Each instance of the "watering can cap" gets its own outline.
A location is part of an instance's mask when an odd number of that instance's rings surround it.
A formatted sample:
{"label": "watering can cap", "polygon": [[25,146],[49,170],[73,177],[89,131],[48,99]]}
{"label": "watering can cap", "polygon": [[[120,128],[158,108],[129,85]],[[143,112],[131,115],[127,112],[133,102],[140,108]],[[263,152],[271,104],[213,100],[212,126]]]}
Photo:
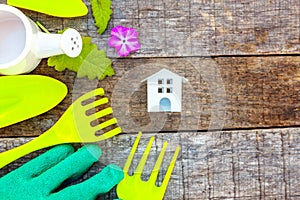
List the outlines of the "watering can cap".
{"label": "watering can cap", "polygon": [[76,57],[81,53],[82,47],[82,40],[81,36],[77,30],[70,28],[65,31],[64,32],[61,37],[61,47],[65,54],[70,57]]}

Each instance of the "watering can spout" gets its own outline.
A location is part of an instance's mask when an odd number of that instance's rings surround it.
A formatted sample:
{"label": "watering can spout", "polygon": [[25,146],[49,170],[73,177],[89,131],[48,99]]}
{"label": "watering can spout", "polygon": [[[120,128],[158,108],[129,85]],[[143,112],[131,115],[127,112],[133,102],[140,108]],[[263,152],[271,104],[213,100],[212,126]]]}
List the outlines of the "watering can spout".
{"label": "watering can spout", "polygon": [[65,30],[63,34],[51,34],[40,32],[37,33],[37,39],[35,47],[33,51],[37,57],[41,59],[57,55],[64,54],[65,54],[70,57],[76,57],[81,53],[82,47],[82,39],[78,31],[70,28],[70,29]]}

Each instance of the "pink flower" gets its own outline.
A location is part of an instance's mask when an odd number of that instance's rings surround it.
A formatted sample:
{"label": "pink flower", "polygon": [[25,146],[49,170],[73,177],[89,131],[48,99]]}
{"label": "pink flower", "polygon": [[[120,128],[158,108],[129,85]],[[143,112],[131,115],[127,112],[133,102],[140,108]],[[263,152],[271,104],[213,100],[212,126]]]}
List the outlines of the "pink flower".
{"label": "pink flower", "polygon": [[138,41],[138,32],[136,32],[133,28],[129,28],[121,26],[117,26],[113,28],[111,32],[111,37],[108,42],[108,46],[116,48],[117,54],[122,57],[128,56],[131,52],[137,52],[140,48],[140,44]]}

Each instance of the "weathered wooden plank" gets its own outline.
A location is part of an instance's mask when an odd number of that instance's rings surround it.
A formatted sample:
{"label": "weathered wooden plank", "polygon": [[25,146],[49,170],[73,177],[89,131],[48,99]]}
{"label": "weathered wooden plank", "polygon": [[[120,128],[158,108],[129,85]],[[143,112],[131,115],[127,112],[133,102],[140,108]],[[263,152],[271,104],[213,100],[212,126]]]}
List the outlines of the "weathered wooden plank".
{"label": "weathered wooden plank", "polygon": [[[300,192],[299,187],[300,189],[300,185],[298,172],[300,161],[300,152],[298,136],[299,136],[299,129],[292,129],[285,133],[282,133],[283,149],[283,161],[287,167],[283,168],[283,172],[285,173],[285,179],[283,180],[285,183],[286,197],[289,199],[295,199],[299,198]],[[286,181],[288,179],[291,181]],[[292,197],[295,196],[294,198]]]}
{"label": "weathered wooden plank", "polygon": [[[157,157],[164,141],[169,141],[170,144],[167,150],[165,163],[162,171],[159,176],[159,183],[163,180],[163,176],[166,171],[170,159],[176,146],[180,143],[182,151],[179,157],[167,191],[165,199],[279,199],[298,199],[300,191],[299,179],[299,128],[287,128],[285,129],[253,130],[235,131],[199,132],[188,132],[156,134],[144,134],[142,138],[131,168],[132,173],[140,158],[151,136],[155,136],[155,141],[151,151],[150,159],[148,161],[144,172],[143,179],[147,179]],[[113,163],[123,167],[137,134],[123,134],[116,137],[97,143],[103,149],[103,154],[98,164],[93,167],[90,172],[85,175],[85,178],[92,176],[109,163]],[[0,152],[17,146],[32,138],[16,138],[12,139],[4,138],[0,140]],[[0,176],[1,176],[44,151],[40,151],[20,159],[6,167],[0,170]],[[112,199],[116,196],[113,192],[100,199]]]}
{"label": "weathered wooden plank", "polygon": [[[133,0],[124,2],[114,1],[113,7],[118,10],[112,21],[114,25],[118,24],[135,25],[139,28],[143,48],[138,56],[180,56],[225,55],[235,55],[277,53],[299,53],[299,1],[295,0],[289,1],[282,1],[278,0],[272,1],[222,1],[218,0],[182,1],[137,1]],[[138,3],[137,12],[125,13],[128,7],[134,8]]]}
{"label": "weathered wooden plank", "polygon": [[[117,57],[113,49],[107,47],[107,43],[111,28],[116,25],[122,25],[136,28],[139,32],[142,47],[139,53],[133,57],[184,56],[242,55],[271,54],[284,54],[299,53],[300,29],[300,2],[297,0],[282,0],[262,1],[264,0],[235,1],[231,0],[227,1],[216,0],[178,1],[166,0],[162,1],[134,0],[123,1],[119,0],[113,0],[113,6],[114,13],[108,29],[103,36],[98,36],[91,12],[86,16],[73,19],[63,19],[35,13],[37,12],[24,11],[32,19],[41,21],[49,30],[54,31],[68,27],[72,27],[78,29],[82,34],[91,36],[97,43],[99,47],[107,50],[110,57]],[[90,10],[90,4],[89,0],[83,1],[88,5]],[[0,3],[5,3],[5,0],[1,0]]]}
{"label": "weathered wooden plank", "polygon": [[[0,136],[32,136],[39,135],[52,126],[65,110],[77,96],[98,87],[103,87],[111,101],[110,105],[114,108],[114,115],[125,132],[135,132],[140,131],[151,132],[166,131],[226,129],[289,126],[300,126],[299,99],[300,81],[298,67],[300,63],[299,57],[289,56],[281,57],[219,57],[211,59],[205,58],[173,58],[139,59],[121,59],[115,60],[114,65],[116,75],[100,82],[76,78],[74,73],[67,71],[62,73],[56,72],[44,63],[33,73],[49,75],[66,83],[69,89],[69,93],[66,99],[56,108],[40,116],[0,130]],[[187,78],[189,82],[183,85],[183,109],[181,113],[147,113],[146,83],[140,81],[162,68],[167,68]]]}

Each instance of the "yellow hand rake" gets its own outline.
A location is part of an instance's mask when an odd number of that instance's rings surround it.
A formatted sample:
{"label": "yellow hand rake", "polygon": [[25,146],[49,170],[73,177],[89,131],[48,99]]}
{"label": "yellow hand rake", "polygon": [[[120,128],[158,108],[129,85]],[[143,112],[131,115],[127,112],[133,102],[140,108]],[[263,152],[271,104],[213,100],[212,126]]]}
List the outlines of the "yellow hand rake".
{"label": "yellow hand rake", "polygon": [[104,95],[104,91],[102,88],[98,88],[83,95],[73,102],[70,106],[56,123],[56,124],[47,131],[38,137],[31,141],[23,145],[17,147],[6,152],[0,153],[0,168],[1,168],[21,157],[34,151],[47,147],[59,144],[68,143],[84,143],[95,142],[103,140],[114,136],[122,132],[121,128],[117,126],[117,127],[102,134],[98,136],[96,132],[117,124],[117,120],[113,118],[94,126],[91,125],[94,121],[113,113],[112,112],[112,108],[110,107],[101,110],[91,115],[87,115],[87,111],[94,109],[99,106],[108,103],[108,98],[101,98],[85,105],[82,104],[90,99],[94,99],[99,96],[101,97]]}
{"label": "yellow hand rake", "polygon": [[165,142],[158,158],[148,181],[143,181],[141,178],[142,172],[147,160],[152,144],[154,140],[154,137],[151,138],[141,159],[133,175],[131,177],[128,172],[140,139],[142,134],[141,131],[138,135],[130,153],[126,162],[123,170],[124,174],[124,179],[118,184],[117,189],[117,194],[120,199],[125,200],[162,200],[163,198],[168,184],[178,156],[180,149],[179,145],[176,149],[167,171],[161,186],[156,186],[156,180],[159,173],[160,167],[162,163],[167,146],[168,142]]}

